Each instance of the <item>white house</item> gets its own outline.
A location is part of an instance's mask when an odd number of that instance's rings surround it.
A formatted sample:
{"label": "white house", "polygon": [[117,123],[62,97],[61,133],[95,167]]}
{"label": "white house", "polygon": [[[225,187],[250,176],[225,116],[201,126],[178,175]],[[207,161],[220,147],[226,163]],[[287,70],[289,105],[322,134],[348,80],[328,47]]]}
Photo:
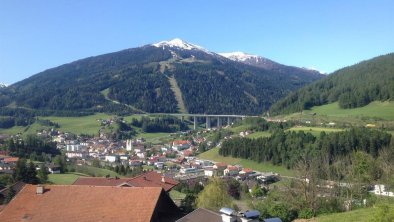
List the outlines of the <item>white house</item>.
{"label": "white house", "polygon": [[209,168],[205,168],[204,171],[204,175],[208,177],[213,177],[214,173],[215,175],[215,170],[211,167]]}
{"label": "white house", "polygon": [[115,162],[120,158],[118,156],[114,155],[106,155],[105,157],[105,161],[111,162]]}
{"label": "white house", "polygon": [[68,144],[67,146],[66,144],[66,149],[67,151],[76,152],[81,150],[84,146],[83,146],[79,144]]}
{"label": "white house", "polygon": [[87,157],[88,155],[88,153],[84,152],[66,152],[65,155],[69,158],[79,158],[83,159]]}
{"label": "white house", "polygon": [[175,141],[174,141],[172,145],[172,149],[176,151],[181,151],[189,148],[190,146],[190,145],[189,141],[185,140],[177,140]]}
{"label": "white house", "polygon": [[228,165],[226,169],[223,172],[224,175],[227,176],[235,176],[239,174],[240,169],[238,167],[234,166]]}

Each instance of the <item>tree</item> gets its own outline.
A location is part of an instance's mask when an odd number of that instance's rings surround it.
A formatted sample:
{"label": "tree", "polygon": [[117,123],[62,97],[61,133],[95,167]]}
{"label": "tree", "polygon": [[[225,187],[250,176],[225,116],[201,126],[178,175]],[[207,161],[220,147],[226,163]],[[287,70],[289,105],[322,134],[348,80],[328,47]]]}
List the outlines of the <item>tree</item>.
{"label": "tree", "polygon": [[27,179],[27,174],[28,170],[26,164],[26,159],[22,158],[21,158],[17,161],[15,169],[13,176],[15,181],[23,181],[26,177]]}
{"label": "tree", "polygon": [[55,164],[59,166],[61,174],[62,172],[63,174],[66,170],[65,157],[61,155],[56,155],[53,161],[54,163]]}
{"label": "tree", "polygon": [[100,163],[99,159],[95,158],[92,160],[92,166],[95,167],[100,168]]}
{"label": "tree", "polygon": [[43,164],[42,165],[39,170],[37,174],[38,177],[40,181],[40,183],[46,183],[48,180],[48,176],[49,172],[47,167]]}
{"label": "tree", "polygon": [[231,205],[231,200],[229,196],[226,191],[227,187],[223,180],[222,180],[218,178],[212,178],[210,182],[198,196],[196,202],[197,207],[200,208],[205,208],[210,209],[216,211],[223,207],[230,207]]}
{"label": "tree", "polygon": [[7,174],[0,174],[0,186],[5,187],[14,183],[14,181],[11,175]]}
{"label": "tree", "polygon": [[27,175],[25,179],[26,180],[22,180],[26,183],[33,184],[38,184],[39,182],[39,178],[38,180],[37,175],[36,168],[33,162],[31,162],[30,161],[29,166],[27,169]]}
{"label": "tree", "polygon": [[239,182],[233,178],[230,178],[227,182],[227,191],[229,195],[236,199],[238,199],[240,198],[240,194],[241,186]]}
{"label": "tree", "polygon": [[3,200],[3,204],[8,204],[13,198],[16,194],[16,191],[10,186],[9,185],[9,190],[5,197],[4,202]]}
{"label": "tree", "polygon": [[122,164],[119,170],[119,174],[124,175],[126,174],[126,170],[124,165]]}
{"label": "tree", "polygon": [[190,193],[188,193],[182,201],[181,199],[181,203],[180,206],[182,210],[186,213],[190,212],[194,210],[196,197],[194,194]]}
{"label": "tree", "polygon": [[257,184],[256,184],[252,187],[251,194],[254,197],[260,197],[265,195],[267,193]]}

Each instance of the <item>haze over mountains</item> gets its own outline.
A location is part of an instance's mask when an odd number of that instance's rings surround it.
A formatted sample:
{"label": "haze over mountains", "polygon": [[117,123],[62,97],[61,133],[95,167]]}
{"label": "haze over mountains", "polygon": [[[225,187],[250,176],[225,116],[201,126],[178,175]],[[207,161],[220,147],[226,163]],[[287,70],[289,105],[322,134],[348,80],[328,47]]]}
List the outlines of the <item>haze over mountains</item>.
{"label": "haze over mountains", "polygon": [[217,54],[201,47],[178,39],[163,41],[158,43],[78,60],[58,67],[49,69],[14,84],[0,91],[0,105],[4,107],[22,107],[43,110],[65,110],[74,111],[79,110],[99,112],[129,112],[170,113],[179,112],[221,114],[259,114],[268,109],[272,104],[292,91],[323,77],[319,72],[306,69],[282,65],[262,57],[252,57],[242,60],[223,54]]}

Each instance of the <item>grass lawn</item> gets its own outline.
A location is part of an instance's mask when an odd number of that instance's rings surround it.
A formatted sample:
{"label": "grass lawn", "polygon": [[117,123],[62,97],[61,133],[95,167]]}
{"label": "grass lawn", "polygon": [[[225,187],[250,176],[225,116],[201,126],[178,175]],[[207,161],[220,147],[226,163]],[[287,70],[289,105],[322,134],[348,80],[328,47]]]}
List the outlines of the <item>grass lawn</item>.
{"label": "grass lawn", "polygon": [[339,108],[338,102],[321,106],[317,106],[313,107],[310,111],[304,111],[307,112],[315,113],[319,115],[323,115],[339,117],[364,117],[381,118],[387,120],[394,120],[394,102],[383,102],[375,101],[363,107],[351,109],[343,109]]}
{"label": "grass lawn", "polygon": [[160,143],[164,140],[171,140],[172,138],[170,134],[171,133],[140,133],[136,136],[139,137],[141,137],[145,139],[146,139],[147,142],[152,142],[150,143],[156,144]]}
{"label": "grass lawn", "polygon": [[57,122],[60,126],[59,130],[67,132],[71,132],[77,134],[84,134],[97,135],[100,128],[100,122],[97,121],[97,119],[107,119],[111,117],[111,115],[100,113],[96,113],[98,114],[93,115],[78,117],[40,117],[40,119],[47,119],[53,122]]}
{"label": "grass lawn", "polygon": [[76,165],[72,167],[74,167],[76,172],[87,175],[91,176],[100,177],[105,177],[106,175],[110,175],[111,177],[115,177],[115,176],[119,177],[123,177],[122,176],[113,171],[101,168],[99,168],[91,166],[84,165],[80,166],[81,165]]}
{"label": "grass lawn", "polygon": [[239,158],[228,157],[220,156],[218,153],[219,148],[214,148],[210,150],[203,153],[198,156],[199,158],[204,159],[210,160],[218,162],[224,162],[230,164],[239,164],[243,166],[245,168],[251,168],[258,171],[265,172],[273,172],[278,173],[285,176],[294,176],[295,172],[291,170],[286,169],[285,167],[272,165],[271,163],[260,163],[250,160],[243,159]]}
{"label": "grass lawn", "polygon": [[[375,207],[357,209],[349,212],[337,213],[319,216],[313,220],[311,221],[324,222],[338,221],[355,222],[366,222],[373,221],[374,218],[379,209],[378,208],[378,207],[373,206]],[[391,212],[394,211],[394,204],[389,204],[389,205]]]}
{"label": "grass lawn", "polygon": [[252,126],[249,124],[243,124],[238,126],[232,127],[230,127],[229,130],[233,132],[238,134],[239,133],[247,130]]}
{"label": "grass lawn", "polygon": [[306,133],[308,132],[314,135],[315,136],[319,136],[322,131],[327,132],[325,133],[336,132],[343,131],[343,129],[334,128],[316,127],[293,127],[287,130],[294,131],[304,131]]}
{"label": "grass lawn", "polygon": [[68,185],[72,184],[81,176],[88,176],[88,175],[77,173],[68,173],[64,174],[49,174],[48,177],[49,181],[54,184],[63,185]]}
{"label": "grass lawn", "polygon": [[171,190],[169,193],[170,197],[174,200],[179,199],[177,200],[184,199],[186,196],[186,194],[180,192],[175,190]]}
{"label": "grass lawn", "polygon": [[270,133],[266,131],[261,131],[257,132],[250,134],[245,137],[250,138],[256,138],[263,137],[267,137],[271,136],[271,133]]}

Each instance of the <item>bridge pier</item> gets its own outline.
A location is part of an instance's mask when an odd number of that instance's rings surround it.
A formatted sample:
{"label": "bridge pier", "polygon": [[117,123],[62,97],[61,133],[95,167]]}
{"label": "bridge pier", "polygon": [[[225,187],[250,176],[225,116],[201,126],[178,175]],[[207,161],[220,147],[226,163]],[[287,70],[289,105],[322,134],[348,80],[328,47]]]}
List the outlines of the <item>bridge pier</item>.
{"label": "bridge pier", "polygon": [[217,127],[218,129],[222,127],[222,120],[219,116],[217,119]]}
{"label": "bridge pier", "polygon": [[198,129],[197,128],[197,117],[196,116],[192,117],[194,118],[194,130]]}
{"label": "bridge pier", "polygon": [[230,126],[231,125],[231,121],[230,117],[227,117],[227,126]]}
{"label": "bridge pier", "polygon": [[211,127],[211,121],[210,116],[206,116],[206,129],[212,128]]}

